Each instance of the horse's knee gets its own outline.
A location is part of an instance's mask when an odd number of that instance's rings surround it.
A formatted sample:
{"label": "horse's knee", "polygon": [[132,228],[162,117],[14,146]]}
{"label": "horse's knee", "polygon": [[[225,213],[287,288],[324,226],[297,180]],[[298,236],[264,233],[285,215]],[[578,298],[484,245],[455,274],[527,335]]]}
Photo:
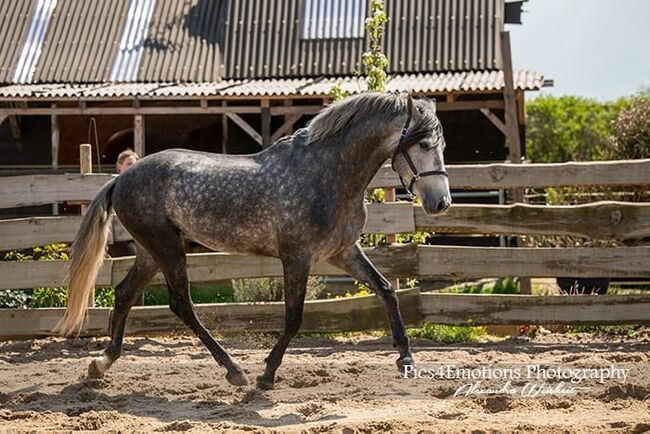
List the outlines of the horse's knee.
{"label": "horse's knee", "polygon": [[302,320],[299,316],[298,318],[290,318],[285,321],[284,334],[292,337],[295,336],[299,332],[301,325]]}

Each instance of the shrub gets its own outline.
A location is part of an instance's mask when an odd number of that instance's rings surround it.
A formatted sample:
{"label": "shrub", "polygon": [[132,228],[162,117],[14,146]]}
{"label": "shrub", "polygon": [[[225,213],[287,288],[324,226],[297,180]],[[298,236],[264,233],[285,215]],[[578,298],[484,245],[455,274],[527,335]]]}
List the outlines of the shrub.
{"label": "shrub", "polygon": [[[262,302],[281,301],[284,299],[283,294],[284,286],[283,279],[279,278],[257,278],[255,279],[233,279],[234,299],[237,302]],[[325,291],[325,286],[320,277],[310,277],[307,284],[306,299],[315,299],[320,297]]]}

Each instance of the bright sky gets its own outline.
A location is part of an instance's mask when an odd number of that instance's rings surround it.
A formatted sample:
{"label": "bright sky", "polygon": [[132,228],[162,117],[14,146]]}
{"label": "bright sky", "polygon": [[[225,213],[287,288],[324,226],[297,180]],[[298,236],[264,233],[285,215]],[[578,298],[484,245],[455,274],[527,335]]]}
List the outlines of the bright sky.
{"label": "bright sky", "polygon": [[[643,89],[650,89],[650,0],[529,0],[523,7],[527,12],[522,15],[523,25],[505,25],[510,34],[514,69],[533,69],[554,80],[554,87],[544,88],[542,92],[557,95],[571,94],[607,100],[636,93]],[[534,97],[538,92],[529,92],[528,97]]]}

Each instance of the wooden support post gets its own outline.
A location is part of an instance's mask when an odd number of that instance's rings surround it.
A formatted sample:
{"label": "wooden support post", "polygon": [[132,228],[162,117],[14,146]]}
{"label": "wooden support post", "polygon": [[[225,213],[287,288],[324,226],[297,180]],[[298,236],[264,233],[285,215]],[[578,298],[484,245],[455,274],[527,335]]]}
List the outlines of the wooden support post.
{"label": "wooden support post", "polygon": [[244,131],[252,138],[261,146],[263,145],[262,136],[252,127],[243,119],[236,113],[227,113],[227,117],[231,120]]}
{"label": "wooden support post", "polygon": [[134,115],[134,151],[141,157],[145,156],[145,120],[143,115]]}
{"label": "wooden support post", "polygon": [[270,103],[269,99],[261,99],[261,121],[262,143],[262,147],[265,148],[271,145],[271,120]]}
{"label": "wooden support post", "polygon": [[[58,118],[56,114],[52,114],[51,117],[51,166],[53,170],[58,169],[58,162],[59,148],[60,138],[59,131]],[[58,203],[52,203],[52,209],[53,215],[59,215],[59,207]],[[52,106],[53,110],[57,107],[55,102]]]}
{"label": "wooden support post", "polygon": [[[514,86],[510,39],[509,31],[501,31],[501,41],[502,63],[504,79],[504,93],[505,115],[506,142],[509,150],[509,158],[511,162],[517,164],[522,163],[521,143],[520,141],[518,117],[516,96]],[[520,277],[520,288],[522,294],[532,294],[531,281],[529,277]],[[514,202],[524,203],[524,193],[523,189],[514,189],[512,193]]]}
{"label": "wooden support post", "polygon": [[[80,144],[80,172],[85,175],[92,173],[92,146],[89,144]],[[95,307],[95,288],[93,288],[90,295],[88,302],[88,307]],[[81,205],[82,214],[86,214],[85,213],[89,205]]]}
{"label": "wooden support post", "polygon": [[17,115],[10,115],[9,118],[11,134],[12,134],[12,138],[16,140],[21,140],[22,138],[20,121]]}
{"label": "wooden support post", "polygon": [[[385,202],[395,202],[395,189],[391,188],[384,189],[385,195]],[[395,234],[386,234],[386,239],[387,243],[396,243],[397,239]],[[389,279],[389,281],[395,290],[399,290],[399,281],[398,277],[393,279]]]}
{"label": "wooden support post", "polygon": [[[221,123],[222,127],[221,142],[222,147],[221,151],[224,155],[228,153],[228,117],[224,112],[221,116]],[[227,100],[221,100],[221,106],[225,108],[227,105]]]}

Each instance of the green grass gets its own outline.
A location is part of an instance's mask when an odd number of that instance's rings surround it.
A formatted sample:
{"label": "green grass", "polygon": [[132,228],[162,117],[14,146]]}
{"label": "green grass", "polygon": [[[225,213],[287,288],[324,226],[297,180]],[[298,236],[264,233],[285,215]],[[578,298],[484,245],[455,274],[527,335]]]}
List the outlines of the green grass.
{"label": "green grass", "polygon": [[[192,302],[196,304],[234,302],[234,292],[232,286],[228,284],[222,285],[196,287],[192,286],[190,291]],[[166,288],[155,288],[146,290],[144,304],[147,305],[169,305],[169,296]]]}
{"label": "green grass", "polygon": [[448,293],[475,294],[520,294],[519,278],[514,278],[508,277],[506,278],[497,280],[494,284],[490,283],[471,285],[472,286],[464,285],[458,285],[450,287],[444,289],[443,292]]}
{"label": "green grass", "polygon": [[471,342],[476,342],[484,340],[489,336],[484,326],[454,326],[426,323],[422,326],[408,329],[407,333],[411,338],[429,339],[440,342],[448,343]]}

